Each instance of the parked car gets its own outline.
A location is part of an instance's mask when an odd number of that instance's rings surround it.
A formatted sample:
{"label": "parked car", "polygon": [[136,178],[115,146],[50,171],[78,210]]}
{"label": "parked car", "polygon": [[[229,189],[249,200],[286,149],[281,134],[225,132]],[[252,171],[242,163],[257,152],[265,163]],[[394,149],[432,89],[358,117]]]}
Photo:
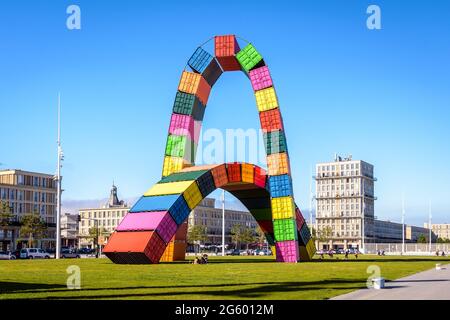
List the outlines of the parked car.
{"label": "parked car", "polygon": [[263,256],[268,255],[266,256],[272,255],[272,251],[268,249],[263,249],[265,250],[260,250],[259,255],[261,256]]}
{"label": "parked car", "polygon": [[20,258],[23,259],[30,259],[41,258],[48,259],[50,258],[50,254],[42,249],[38,248],[25,248],[20,250]]}
{"label": "parked car", "polygon": [[230,255],[240,255],[240,250],[238,249],[234,249],[231,253]]}
{"label": "parked car", "polygon": [[0,251],[0,260],[15,260],[16,258],[16,257],[12,252],[8,251]]}
{"label": "parked car", "polygon": [[338,254],[344,254],[345,253],[344,249],[337,249],[336,252]]}
{"label": "parked car", "polygon": [[20,250],[16,250],[10,253],[15,256],[16,259],[20,259]]}
{"label": "parked car", "polygon": [[65,259],[66,258],[80,258],[80,254],[73,250],[67,249],[62,249],[60,255],[60,257]]}
{"label": "parked car", "polygon": [[81,254],[90,254],[94,253],[94,250],[89,248],[82,248],[77,251]]}

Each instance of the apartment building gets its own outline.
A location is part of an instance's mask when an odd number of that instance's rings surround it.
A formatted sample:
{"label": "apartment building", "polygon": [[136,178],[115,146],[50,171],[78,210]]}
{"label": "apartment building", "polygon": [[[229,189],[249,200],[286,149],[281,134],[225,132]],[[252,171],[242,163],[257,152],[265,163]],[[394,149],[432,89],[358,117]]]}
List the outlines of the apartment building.
{"label": "apartment building", "polygon": [[[431,228],[436,237],[443,239],[449,239],[450,241],[450,224],[446,223],[447,224],[431,224]],[[424,228],[429,228],[429,224],[428,223],[424,223]]]}
{"label": "apartment building", "polygon": [[66,213],[61,216],[61,243],[63,247],[77,248],[78,244],[78,228],[79,224],[78,217],[80,216],[72,214]]}
{"label": "apartment building", "polygon": [[56,228],[56,198],[57,190],[53,175],[14,169],[10,170],[0,170],[0,201],[5,203],[10,207],[13,217],[8,226],[0,227],[0,249],[5,250],[13,250],[27,246],[28,238],[21,238],[19,234],[21,220],[24,215],[34,213],[38,213],[47,226],[47,231],[45,236],[40,239],[36,239],[35,245],[41,248],[54,248],[56,240],[55,234]]}
{"label": "apartment building", "polygon": [[119,201],[117,193],[117,187],[113,184],[108,202],[100,208],[94,208],[80,209],[79,212],[80,219],[79,224],[79,247],[87,247],[94,248],[95,239],[89,238],[89,230],[98,227],[102,232],[98,239],[100,244],[106,243],[111,234],[119,224],[125,215],[129,212],[130,208],[123,200]]}

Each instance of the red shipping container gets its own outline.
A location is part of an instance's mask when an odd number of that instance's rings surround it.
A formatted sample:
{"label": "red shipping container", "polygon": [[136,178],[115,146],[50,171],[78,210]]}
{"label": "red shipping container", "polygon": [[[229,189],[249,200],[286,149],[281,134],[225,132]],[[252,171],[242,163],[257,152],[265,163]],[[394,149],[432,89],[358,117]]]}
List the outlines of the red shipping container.
{"label": "red shipping container", "polygon": [[305,220],[299,208],[297,206],[296,211],[296,218],[297,230],[301,230],[302,227],[305,222]]}
{"label": "red shipping container", "polygon": [[212,170],[211,170],[216,188],[219,188],[229,183],[229,181],[225,164],[214,167]]}
{"label": "red shipping container", "polygon": [[260,167],[255,166],[254,177],[254,184],[262,188],[265,188],[267,175],[266,171]]}
{"label": "red shipping container", "polygon": [[271,131],[282,130],[283,128],[283,124],[281,114],[279,108],[275,108],[267,111],[263,111],[259,113],[261,126],[262,130],[266,132]]}
{"label": "red shipping container", "polygon": [[131,264],[142,263],[158,263],[165,249],[166,245],[156,232],[150,231],[139,231],[137,232],[116,232],[112,234],[108,241],[108,242],[103,251],[106,256],[114,262],[119,263],[127,263]]}
{"label": "red shipping container", "polygon": [[230,163],[232,164],[227,164],[227,169],[228,179],[230,183],[235,182],[241,182],[241,164],[237,163]]}
{"label": "red shipping container", "polygon": [[236,60],[235,54],[240,51],[239,45],[234,35],[227,35],[223,36],[215,36],[215,55],[223,70],[226,71],[236,71],[241,70],[241,66],[237,59]]}
{"label": "red shipping container", "polygon": [[180,225],[179,226],[176,232],[174,240],[181,240],[185,241],[187,238],[188,225],[188,221],[187,220]]}

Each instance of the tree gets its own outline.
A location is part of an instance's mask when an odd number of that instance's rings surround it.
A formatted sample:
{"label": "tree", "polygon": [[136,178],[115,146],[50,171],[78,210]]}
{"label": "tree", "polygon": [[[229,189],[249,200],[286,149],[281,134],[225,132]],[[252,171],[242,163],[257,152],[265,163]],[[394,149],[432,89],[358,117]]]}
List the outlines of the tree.
{"label": "tree", "polygon": [[254,232],[250,229],[241,225],[237,224],[236,224],[232,226],[231,230],[232,240],[236,245],[236,249],[240,249],[240,243],[245,243],[248,249],[248,244],[255,241],[255,239]]}
{"label": "tree", "polygon": [[20,237],[28,237],[28,247],[33,247],[34,241],[37,239],[41,238],[46,234],[47,230],[47,226],[44,220],[40,217],[38,213],[34,212],[34,213],[24,215],[21,220],[21,226],[19,231]]}
{"label": "tree", "polygon": [[417,243],[427,243],[427,239],[425,235],[424,234],[420,234],[417,239]]}
{"label": "tree", "polygon": [[321,242],[327,242],[331,239],[332,233],[332,228],[329,226],[327,226],[323,228],[318,230],[317,233],[317,239]]}
{"label": "tree", "polygon": [[261,248],[262,244],[264,244],[266,240],[266,236],[262,229],[261,229],[259,225],[256,230],[256,237],[255,235],[256,240],[260,246]]}
{"label": "tree", "polygon": [[[200,245],[200,243],[205,241],[208,239],[206,227],[202,225],[194,225],[190,227],[188,231],[187,236],[189,242],[195,244],[196,241],[199,249]],[[200,250],[196,251],[197,252]]]}
{"label": "tree", "polygon": [[[4,232],[8,231],[8,226],[10,226],[13,218],[14,216],[8,203],[1,201],[0,204],[0,229]],[[13,234],[13,238],[14,240],[14,236]],[[13,231],[14,233],[14,228]]]}

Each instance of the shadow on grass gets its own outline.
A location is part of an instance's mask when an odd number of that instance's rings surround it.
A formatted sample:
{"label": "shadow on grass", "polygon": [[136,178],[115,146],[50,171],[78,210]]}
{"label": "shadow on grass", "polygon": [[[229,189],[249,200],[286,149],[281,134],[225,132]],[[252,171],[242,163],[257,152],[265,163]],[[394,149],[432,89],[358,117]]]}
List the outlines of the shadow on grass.
{"label": "shadow on grass", "polygon": [[[231,298],[233,297],[240,298],[270,298],[270,293],[286,293],[299,291],[326,290],[337,290],[360,289],[365,287],[366,279],[330,279],[321,281],[287,282],[238,283],[232,284],[192,285],[166,286],[142,286],[130,287],[108,288],[91,288],[79,290],[58,290],[58,293],[66,294],[69,291],[73,294],[69,296],[48,296],[40,298],[31,298],[44,300],[51,299],[92,299],[143,298],[147,297],[156,299],[167,296],[174,297],[188,295],[207,296]],[[171,291],[132,293],[117,293],[111,294],[107,293],[97,294],[79,294],[98,291],[109,291],[116,292],[122,290],[159,290],[169,289],[183,289],[175,292]],[[187,290],[190,288],[204,288],[200,291],[194,290]],[[250,285],[257,287],[245,288]],[[24,293],[33,293],[31,290]],[[18,293],[17,290],[13,293]]]}
{"label": "shadow on grass", "polygon": [[0,294],[10,293],[23,292],[29,292],[33,293],[38,291],[36,290],[45,290],[49,291],[57,289],[67,289],[67,286],[59,284],[48,284],[30,283],[10,282],[6,282],[0,281]]}

